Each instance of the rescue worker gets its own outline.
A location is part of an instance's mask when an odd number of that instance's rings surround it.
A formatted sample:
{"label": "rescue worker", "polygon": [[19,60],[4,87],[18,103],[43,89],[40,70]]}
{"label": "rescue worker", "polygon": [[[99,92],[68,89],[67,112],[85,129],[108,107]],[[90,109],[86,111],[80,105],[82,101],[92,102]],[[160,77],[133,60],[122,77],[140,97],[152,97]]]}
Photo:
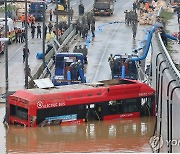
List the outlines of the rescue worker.
{"label": "rescue worker", "polygon": [[52,21],[52,14],[53,12],[51,8],[49,11],[50,17],[50,21]]}
{"label": "rescue worker", "polygon": [[88,63],[87,60],[87,56],[88,50],[85,44],[82,51],[83,53],[85,65],[86,64]]}
{"label": "rescue worker", "polygon": [[[26,54],[26,47],[24,45],[23,52],[23,64],[25,62]],[[27,49],[27,53],[28,55],[26,56],[29,56],[30,52],[29,53],[29,49]]]}
{"label": "rescue worker", "polygon": [[114,65],[114,59],[113,54],[110,54],[110,57],[108,59],[109,64],[111,69],[111,71],[113,71]]}
{"label": "rescue worker", "polygon": [[16,26],[15,31],[15,42],[18,43],[18,28]]}
{"label": "rescue worker", "polygon": [[133,11],[136,12],[136,10],[137,6],[135,0],[133,3]]}
{"label": "rescue worker", "polygon": [[76,45],[73,51],[73,53],[78,53],[78,49]]}
{"label": "rescue worker", "polygon": [[31,32],[32,40],[34,38],[36,26],[33,24],[32,24],[31,28]]}
{"label": "rescue worker", "polygon": [[31,21],[31,15],[29,14],[28,13],[27,20],[28,27],[30,27]]}
{"label": "rescue worker", "polygon": [[53,25],[50,21],[48,25],[49,33],[51,33],[53,26]]}
{"label": "rescue worker", "polygon": [[95,24],[92,23],[91,26],[92,37],[95,37],[95,32],[94,34],[95,28]]}
{"label": "rescue worker", "polygon": [[69,48],[67,44],[62,48],[62,52],[69,52]]}
{"label": "rescue worker", "polygon": [[72,7],[71,6],[70,13],[70,20],[72,21],[74,13],[74,11]]}
{"label": "rescue worker", "polygon": [[46,38],[47,30],[47,25],[45,24],[44,30],[45,34],[45,38]]}
{"label": "rescue worker", "polygon": [[132,25],[133,38],[135,41],[137,29],[137,25],[135,24]]}
{"label": "rescue worker", "polygon": [[82,34],[82,38],[85,38],[85,33],[86,25],[84,24],[82,24],[82,30],[81,28]]}
{"label": "rescue worker", "polygon": [[86,19],[84,15],[82,18],[82,24],[86,24]]}
{"label": "rescue worker", "polygon": [[32,14],[31,17],[31,28],[33,24],[34,26],[35,24],[35,18]]}
{"label": "rescue worker", "polygon": [[127,22],[126,22],[129,27],[130,21],[131,23],[130,18],[130,12],[127,12],[126,14]]}
{"label": "rescue worker", "polygon": [[78,23],[75,23],[74,27],[75,25],[76,35],[77,35],[79,30],[79,26]]}
{"label": "rescue worker", "polygon": [[41,27],[40,23],[38,23],[37,30],[37,38],[40,36],[41,39]]}
{"label": "rescue worker", "polygon": [[87,13],[87,18],[88,30],[90,30],[90,28],[92,17],[90,12]]}
{"label": "rescue worker", "polygon": [[22,28],[25,26],[25,15],[23,13],[21,16]]}
{"label": "rescue worker", "polygon": [[85,30],[84,28],[85,32],[85,38],[87,38],[88,34],[89,27],[87,23],[85,26]]}
{"label": "rescue worker", "polygon": [[164,17],[161,17],[160,21],[165,28],[166,25],[166,21],[165,23]]}
{"label": "rescue worker", "polygon": [[[27,70],[27,74],[32,80],[31,70],[29,65],[28,64]],[[26,74],[26,68],[25,66],[24,71]]]}
{"label": "rescue worker", "polygon": [[79,53],[83,53],[83,50],[81,45],[79,45],[78,53],[79,51]]}
{"label": "rescue worker", "polygon": [[79,6],[79,15],[83,15],[84,13],[84,6],[81,2]]}
{"label": "rescue worker", "polygon": [[21,39],[21,43],[23,43],[25,41],[25,37],[26,33],[25,28],[22,29],[22,33],[21,36],[22,34]]}
{"label": "rescue worker", "polygon": [[19,43],[21,43],[22,33],[22,31],[19,27],[18,32],[18,39]]}
{"label": "rescue worker", "polygon": [[91,19],[91,24],[94,24],[95,26],[95,17],[93,15]]}
{"label": "rescue worker", "polygon": [[160,34],[163,42],[166,47],[167,45],[167,37],[163,27],[160,27]]}
{"label": "rescue worker", "polygon": [[78,80],[78,69],[77,62],[74,62],[70,64],[71,70],[71,79],[74,80]]}
{"label": "rescue worker", "polygon": [[128,16],[128,10],[126,10],[124,11],[125,15],[125,24],[127,24]]}

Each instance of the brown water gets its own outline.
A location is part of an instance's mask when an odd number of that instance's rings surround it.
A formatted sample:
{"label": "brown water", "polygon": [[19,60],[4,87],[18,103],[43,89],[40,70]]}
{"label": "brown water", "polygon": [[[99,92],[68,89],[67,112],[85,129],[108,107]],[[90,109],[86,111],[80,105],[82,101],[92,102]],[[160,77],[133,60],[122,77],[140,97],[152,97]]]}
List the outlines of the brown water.
{"label": "brown water", "polygon": [[[4,126],[3,128],[2,121],[0,124],[0,133],[1,131],[0,141],[1,153],[5,153],[7,150],[7,153],[48,153],[71,152],[151,152],[151,150],[148,143],[149,139],[152,134],[154,126],[154,118],[143,117],[145,118],[137,118],[122,120],[118,120],[99,122],[95,122],[87,123],[79,125],[55,126],[39,128],[27,128],[11,126],[6,137]],[[0,107],[0,113],[1,121],[4,114],[4,108]]]}

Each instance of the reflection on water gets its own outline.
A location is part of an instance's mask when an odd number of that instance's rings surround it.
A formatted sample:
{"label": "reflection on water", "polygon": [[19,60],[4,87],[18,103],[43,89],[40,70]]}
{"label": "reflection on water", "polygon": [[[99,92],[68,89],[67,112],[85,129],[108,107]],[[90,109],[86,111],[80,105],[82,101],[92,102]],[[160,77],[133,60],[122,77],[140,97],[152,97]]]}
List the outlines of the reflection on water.
{"label": "reflection on water", "polygon": [[52,152],[50,153],[67,152],[152,152],[148,144],[149,139],[152,134],[154,125],[154,118],[133,118],[135,119],[119,120],[99,122],[94,122],[77,125],[56,126],[37,128],[26,128],[11,126],[8,133],[7,140],[7,145],[8,153],[19,153],[38,152],[45,153]]}

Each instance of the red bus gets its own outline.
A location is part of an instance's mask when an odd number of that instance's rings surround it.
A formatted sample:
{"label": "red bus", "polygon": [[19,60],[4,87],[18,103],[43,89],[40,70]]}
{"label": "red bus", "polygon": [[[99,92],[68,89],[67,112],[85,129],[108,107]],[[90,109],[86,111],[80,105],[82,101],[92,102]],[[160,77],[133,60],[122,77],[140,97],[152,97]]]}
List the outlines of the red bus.
{"label": "red bus", "polygon": [[101,81],[95,84],[82,84],[68,85],[56,87],[49,89],[36,89],[20,90],[9,96],[8,107],[9,123],[21,125],[29,127],[42,126],[46,124],[54,124],[54,122],[67,123],[80,123],[89,121],[94,120],[106,120],[126,118],[137,117],[141,116],[141,111],[145,111],[142,106],[146,106],[147,111],[148,115],[154,116],[155,103],[154,100],[155,93],[154,89],[143,83],[137,81],[125,79],[115,79],[109,80]]}

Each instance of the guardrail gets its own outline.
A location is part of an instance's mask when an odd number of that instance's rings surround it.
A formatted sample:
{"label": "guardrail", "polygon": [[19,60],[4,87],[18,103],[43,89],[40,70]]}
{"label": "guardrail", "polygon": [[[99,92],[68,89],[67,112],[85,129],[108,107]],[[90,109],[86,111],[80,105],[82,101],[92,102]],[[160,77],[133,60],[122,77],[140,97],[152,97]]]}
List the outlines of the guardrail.
{"label": "guardrail", "polygon": [[[153,71],[153,87],[155,87],[156,91],[156,119],[154,132],[153,136],[157,136],[160,140],[156,141],[158,146],[163,139],[164,143],[169,143],[167,144],[162,145],[164,146],[158,148],[156,147],[152,147],[152,150],[156,152],[166,152],[170,153],[175,152],[179,152],[179,145],[175,146],[172,142],[176,139],[180,138],[179,129],[180,124],[176,121],[179,121],[180,113],[180,73],[173,62],[163,42],[159,33],[155,33],[156,39],[155,44],[156,42],[158,47],[153,51],[152,69],[153,68],[155,68],[151,71]],[[162,8],[161,7],[157,15],[161,16],[161,14]]]}
{"label": "guardrail", "polygon": [[[174,79],[176,79],[178,84],[180,84],[180,75],[179,71],[176,67],[171,58],[165,46],[164,45],[164,44],[161,37],[159,33],[157,35],[156,33],[157,42],[158,40],[159,50],[160,48],[162,55],[163,53],[164,59],[165,59],[167,64],[169,68],[172,73]],[[162,7],[161,7],[157,14],[157,16],[160,16],[163,9]]]}
{"label": "guardrail", "polygon": [[180,85],[180,75],[179,71],[176,67],[171,58],[165,46],[164,45],[164,44],[159,33],[157,35],[157,39],[159,47],[160,50],[163,55],[163,56],[166,61],[166,63],[170,70],[174,79],[176,79],[178,85],[179,83]]}

